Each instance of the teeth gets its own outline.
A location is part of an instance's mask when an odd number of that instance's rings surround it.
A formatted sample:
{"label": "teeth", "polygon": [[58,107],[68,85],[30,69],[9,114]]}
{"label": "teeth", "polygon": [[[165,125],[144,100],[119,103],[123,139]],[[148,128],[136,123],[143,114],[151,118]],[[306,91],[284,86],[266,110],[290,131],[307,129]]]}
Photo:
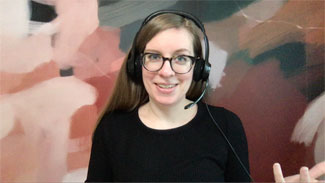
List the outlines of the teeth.
{"label": "teeth", "polygon": [[164,88],[171,88],[175,86],[176,85],[164,85],[158,84],[159,87]]}

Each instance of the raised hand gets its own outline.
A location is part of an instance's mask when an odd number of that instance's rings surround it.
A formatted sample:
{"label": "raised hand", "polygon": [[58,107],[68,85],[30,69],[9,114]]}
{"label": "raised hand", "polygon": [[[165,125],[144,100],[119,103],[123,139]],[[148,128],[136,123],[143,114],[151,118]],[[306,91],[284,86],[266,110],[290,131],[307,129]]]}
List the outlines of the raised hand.
{"label": "raised hand", "polygon": [[273,166],[273,170],[275,181],[277,183],[288,183],[292,182],[299,183],[305,183],[320,182],[325,183],[325,181],[320,181],[316,179],[325,174],[325,161],[322,162],[317,164],[312,168],[310,170],[306,167],[301,167],[300,172],[299,174],[294,175],[286,177],[283,177],[283,175],[280,164],[279,163],[275,163]]}

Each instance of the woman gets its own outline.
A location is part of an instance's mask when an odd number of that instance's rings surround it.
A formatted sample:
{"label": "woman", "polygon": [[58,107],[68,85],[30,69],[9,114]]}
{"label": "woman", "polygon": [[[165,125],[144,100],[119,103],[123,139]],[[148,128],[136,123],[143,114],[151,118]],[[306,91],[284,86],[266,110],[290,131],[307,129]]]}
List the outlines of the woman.
{"label": "woman", "polygon": [[[204,182],[250,182],[247,141],[243,127],[239,118],[233,113],[223,108],[210,106],[197,101],[203,96],[209,70],[209,63],[203,60],[200,33],[203,33],[205,41],[205,55],[208,55],[207,40],[203,27],[197,19],[186,13],[170,11],[160,11],[148,16],[135,38],[131,49],[123,64],[116,82],[115,88],[106,109],[94,133],[93,141],[87,179],[86,182],[136,181],[140,182],[147,181],[183,182],[187,181]],[[295,179],[284,179],[280,168],[277,163],[274,167],[275,181],[280,182],[287,180],[295,180],[299,181],[299,175],[295,175]],[[303,177],[309,176],[304,167]],[[303,178],[300,180],[304,181],[309,179]]]}
{"label": "woman", "polygon": [[[195,22],[185,14],[163,12],[156,14],[147,22],[146,21],[137,34],[132,48],[120,71],[113,94],[110,99],[108,106],[95,131],[88,173],[87,182],[104,181],[207,181],[221,182],[228,181],[250,182],[250,178],[245,171],[249,170],[248,159],[248,152],[246,138],[241,122],[237,116],[226,109],[209,106],[212,115],[218,123],[240,158],[242,165],[241,165],[217,127],[211,120],[204,104],[200,102],[187,109],[183,108],[200,96],[207,80],[196,76],[195,66],[202,65],[202,49],[200,39],[202,33]],[[137,62],[141,63],[140,70],[130,74],[129,63]]]}

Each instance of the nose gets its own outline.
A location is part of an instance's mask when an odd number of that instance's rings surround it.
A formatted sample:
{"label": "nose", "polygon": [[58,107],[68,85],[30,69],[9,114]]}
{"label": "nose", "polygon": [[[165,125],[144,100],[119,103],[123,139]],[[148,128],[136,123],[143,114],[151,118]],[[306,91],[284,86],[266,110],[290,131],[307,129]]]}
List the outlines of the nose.
{"label": "nose", "polygon": [[162,67],[160,71],[159,69],[159,73],[158,71],[159,75],[161,75],[163,77],[170,77],[175,75],[175,72],[172,70],[171,65],[169,61],[165,61],[163,66]]}

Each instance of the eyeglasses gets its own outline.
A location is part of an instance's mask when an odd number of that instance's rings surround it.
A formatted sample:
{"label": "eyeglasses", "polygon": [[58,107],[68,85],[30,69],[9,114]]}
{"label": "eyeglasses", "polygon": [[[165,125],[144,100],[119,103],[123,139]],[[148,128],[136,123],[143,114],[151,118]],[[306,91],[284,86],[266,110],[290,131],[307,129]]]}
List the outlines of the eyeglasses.
{"label": "eyeglasses", "polygon": [[171,68],[175,73],[179,74],[183,74],[187,73],[191,70],[193,65],[198,58],[186,55],[177,55],[170,58],[163,57],[163,56],[157,53],[146,53],[142,54],[142,64],[145,69],[151,72],[155,72],[160,71],[167,59],[170,62]]}

